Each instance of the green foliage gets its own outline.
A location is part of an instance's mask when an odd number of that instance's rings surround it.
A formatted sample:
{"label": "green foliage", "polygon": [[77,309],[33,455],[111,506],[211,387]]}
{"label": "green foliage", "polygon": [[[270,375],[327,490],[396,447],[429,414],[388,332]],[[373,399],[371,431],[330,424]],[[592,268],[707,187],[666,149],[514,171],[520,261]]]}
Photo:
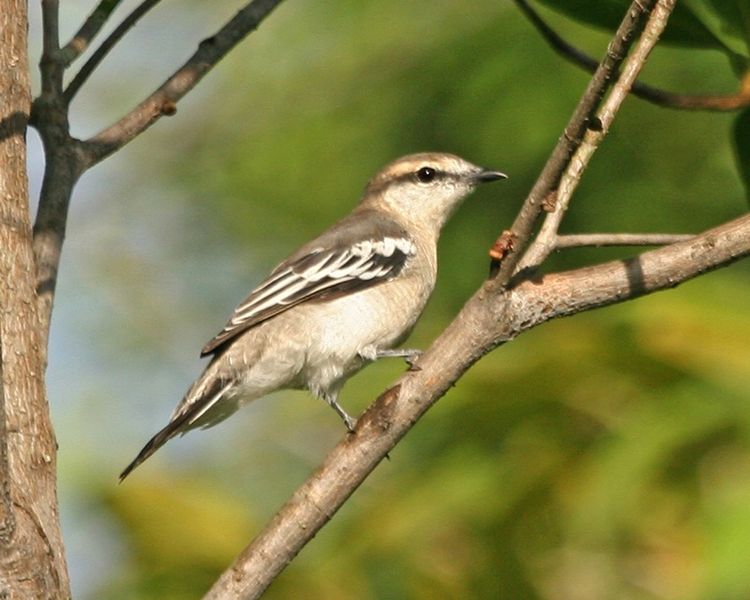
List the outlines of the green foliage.
{"label": "green foliage", "polygon": [[[727,56],[737,77],[736,89],[744,89],[750,70],[750,0],[684,0],[677,3],[663,36],[663,42],[691,48],[718,50]],[[594,3],[584,0],[540,0],[546,4],[578,21],[613,31],[617,28],[626,9],[630,4],[630,0],[604,0]],[[733,139],[738,158],[738,167],[747,189],[750,190],[750,180],[748,176],[748,146],[750,139],[746,111],[736,121]],[[695,91],[686,90],[686,93],[701,93],[706,91],[700,89]]]}
{"label": "green foliage", "polygon": [[714,37],[719,48],[726,52],[730,56],[742,56],[746,64],[750,55],[749,51],[750,43],[750,2],[746,0],[685,0],[684,5],[695,17]]}
{"label": "green foliage", "polygon": [[[750,40],[750,2],[746,0],[684,0],[677,3],[663,37],[664,42],[687,47],[719,50],[725,53],[733,60],[750,58],[748,47]],[[585,0],[540,0],[545,4],[568,15],[580,22],[614,31],[620,23],[626,10],[631,5],[631,0],[600,0],[596,2]]]}
{"label": "green foliage", "polygon": [[102,499],[109,511],[118,515],[132,549],[133,563],[122,574],[121,579],[110,582],[102,592],[103,596],[114,599],[129,597],[133,591],[138,599],[177,599],[194,596],[194,590],[208,587],[217,575],[233,558],[259,524],[251,519],[247,507],[237,499],[233,499],[229,490],[215,490],[192,478],[178,478],[164,474],[159,478],[143,479],[130,486],[113,491],[108,487],[101,489]]}

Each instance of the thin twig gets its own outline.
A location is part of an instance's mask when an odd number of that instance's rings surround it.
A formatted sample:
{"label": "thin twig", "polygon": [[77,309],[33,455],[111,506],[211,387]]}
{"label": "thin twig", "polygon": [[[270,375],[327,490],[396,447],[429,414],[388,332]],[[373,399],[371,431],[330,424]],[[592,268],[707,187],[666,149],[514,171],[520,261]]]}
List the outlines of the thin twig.
{"label": "thin twig", "polygon": [[[683,94],[665,90],[636,81],[633,85],[631,92],[638,97],[652,103],[663,107],[688,110],[725,111],[735,111],[750,105],[750,85],[742,85],[740,90],[734,94],[723,95],[709,94]],[[576,65],[591,73],[595,71],[598,65],[596,60],[565,40],[550,26],[541,17],[526,0],[514,0],[520,9],[548,44],[560,55]]]}
{"label": "thin twig", "polygon": [[62,50],[62,58],[63,64],[67,67],[88,48],[91,42],[100,31],[108,19],[122,0],[100,0],[99,4],[95,8],[71,40],[65,46]]}
{"label": "thin twig", "polygon": [[[74,97],[90,76],[109,52],[132,27],[150,10],[160,2],[160,0],[144,0],[115,29],[102,43],[77,73],[64,92],[64,96],[67,103],[70,103]],[[114,0],[115,5],[121,0]],[[107,0],[102,0],[103,4]]]}
{"label": "thin twig", "polygon": [[611,91],[597,112],[594,122],[597,126],[588,128],[581,143],[567,166],[554,197],[554,208],[546,217],[538,235],[519,263],[519,270],[538,266],[555,248],[558,229],[567,210],[571,198],[580,181],[582,175],[597,148],[608,132],[613,120],[664,29],[677,0],[659,0],[653,10],[644,31],[631,54],[625,62]]}
{"label": "thin twig", "polygon": [[162,116],[175,114],[176,103],[188,92],[235,46],[248,34],[254,30],[283,0],[252,0],[213,36],[203,40],[192,57],[148,97],[130,112],[112,125],[84,143],[86,158],[86,169],[102,160],[126,144],[148,128]]}
{"label": "thin twig", "polygon": [[[590,82],[543,169],[524,202],[510,230],[501,235],[496,244],[504,244],[508,251],[503,253],[501,261],[493,260],[491,267],[491,276],[499,286],[507,285],[529,241],[534,228],[543,210],[544,202],[558,186],[562,175],[567,167],[574,152],[580,145],[587,127],[591,126],[594,115],[606,90],[615,76],[637,33],[657,0],[634,0],[609,45],[606,53]],[[513,240],[511,244],[505,244],[503,237]]]}
{"label": "thin twig", "polygon": [[62,87],[63,69],[60,61],[59,34],[59,0],[42,0],[42,36],[43,48],[40,64],[42,91],[42,96],[48,99],[58,94]]}
{"label": "thin twig", "polygon": [[41,353],[45,367],[51,313],[62,241],[64,237],[67,212],[71,191],[80,171],[80,161],[76,152],[77,145],[69,134],[68,112],[62,89],[64,66],[59,45],[58,0],[42,0],[43,50],[40,65],[42,91],[32,104],[30,123],[36,127],[42,139],[45,153],[45,168],[33,236],[33,244],[37,282],[38,325],[42,342]]}
{"label": "thin twig", "polygon": [[258,599],[275,578],[304,546],[335,514],[348,498],[415,423],[472,365],[491,350],[530,329],[552,319],[623,301],[676,285],[691,278],[750,254],[750,214],[736,220],[699,235],[688,241],[647,252],[629,261],[620,260],[523,282],[510,289],[497,288],[490,279],[477,291],[449,326],[419,359],[419,370],[406,373],[360,417],[354,435],[348,435],[328,455],[321,466],[298,489],[254,540],[224,572],[205,596],[203,600]]}
{"label": "thin twig", "polygon": [[624,233],[601,233],[597,234],[575,234],[557,235],[555,239],[554,250],[558,250],[582,247],[636,246],[649,246],[666,245],[686,241],[692,238],[694,234]]}

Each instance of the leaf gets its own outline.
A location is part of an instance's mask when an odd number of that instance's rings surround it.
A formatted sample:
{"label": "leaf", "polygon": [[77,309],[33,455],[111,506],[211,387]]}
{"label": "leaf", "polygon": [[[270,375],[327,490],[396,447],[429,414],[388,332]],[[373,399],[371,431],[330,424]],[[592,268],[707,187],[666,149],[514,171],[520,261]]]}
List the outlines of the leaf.
{"label": "leaf", "polygon": [[[716,49],[726,53],[735,64],[740,57],[750,58],[748,28],[748,20],[750,16],[750,0],[685,0],[677,3],[662,38],[664,42],[687,47]],[[631,3],[630,0],[601,0],[594,2],[587,0],[540,0],[546,5],[580,22],[614,31],[621,21]]]}
{"label": "leaf", "polygon": [[724,47],[724,51],[732,58],[741,56],[746,59],[750,58],[749,46],[750,34],[750,0],[683,0],[682,4],[698,20],[708,29],[718,42]]}
{"label": "leaf", "polygon": [[745,108],[737,117],[734,123],[733,130],[733,138],[735,151],[735,155],[739,172],[744,184],[748,201],[750,201],[750,108]]}

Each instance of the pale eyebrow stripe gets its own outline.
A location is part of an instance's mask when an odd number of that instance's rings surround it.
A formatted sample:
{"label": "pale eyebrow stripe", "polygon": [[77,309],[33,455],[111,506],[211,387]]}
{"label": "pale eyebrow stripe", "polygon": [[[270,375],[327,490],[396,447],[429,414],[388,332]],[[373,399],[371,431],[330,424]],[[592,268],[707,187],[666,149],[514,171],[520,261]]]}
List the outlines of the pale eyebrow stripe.
{"label": "pale eyebrow stripe", "polygon": [[[381,192],[393,185],[399,185],[407,181],[416,180],[416,171],[411,171],[379,181],[373,182],[367,187],[367,192],[368,194]],[[434,169],[435,171],[436,179],[452,180],[457,181],[461,179],[459,175],[438,169]]]}

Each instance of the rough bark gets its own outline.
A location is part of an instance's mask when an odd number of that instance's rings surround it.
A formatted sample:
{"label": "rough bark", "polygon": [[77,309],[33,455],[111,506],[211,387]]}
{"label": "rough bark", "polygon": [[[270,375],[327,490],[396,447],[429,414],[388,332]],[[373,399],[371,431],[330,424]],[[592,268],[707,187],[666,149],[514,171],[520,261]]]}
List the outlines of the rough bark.
{"label": "rough bark", "polygon": [[36,273],[33,255],[26,170],[26,130],[31,103],[27,59],[27,8],[24,0],[0,0],[0,149],[0,316],[0,342],[2,346],[2,393],[0,400],[0,598],[69,598],[69,586],[57,511],[56,484],[56,446],[47,404],[35,288]]}

